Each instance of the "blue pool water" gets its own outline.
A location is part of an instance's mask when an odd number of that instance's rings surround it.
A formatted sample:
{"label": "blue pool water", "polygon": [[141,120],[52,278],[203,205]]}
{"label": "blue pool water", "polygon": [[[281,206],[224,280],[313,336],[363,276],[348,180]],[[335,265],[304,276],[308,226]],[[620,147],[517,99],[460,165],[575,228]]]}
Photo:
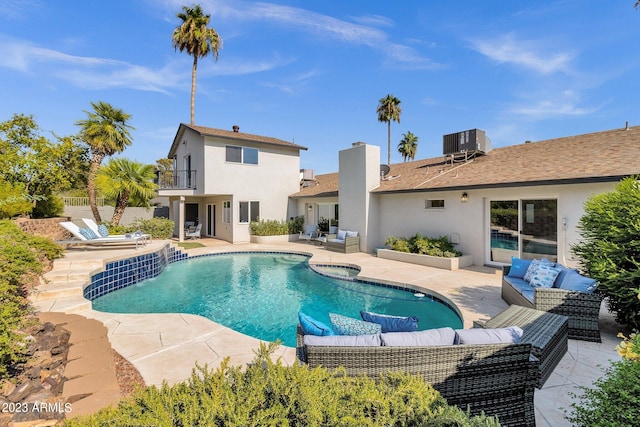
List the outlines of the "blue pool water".
{"label": "blue pool water", "polygon": [[329,325],[329,312],[360,319],[360,310],[393,315],[419,316],[419,330],[448,326],[455,328],[462,328],[462,322],[454,309],[429,295],[420,299],[412,291],[351,279],[345,280],[325,276],[309,269],[307,256],[292,254],[241,254],[237,253],[194,258],[171,264],[158,276],[107,294],[93,300],[93,308],[100,311],[119,313],[187,313],[200,315],[239,332],[266,341],[280,340],[285,345],[294,347],[299,310]]}

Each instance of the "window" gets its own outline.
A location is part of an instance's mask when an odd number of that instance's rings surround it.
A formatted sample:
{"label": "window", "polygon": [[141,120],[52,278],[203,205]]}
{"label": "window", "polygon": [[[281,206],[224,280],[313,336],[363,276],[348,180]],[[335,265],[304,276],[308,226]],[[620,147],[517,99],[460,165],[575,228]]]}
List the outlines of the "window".
{"label": "window", "polygon": [[239,223],[247,223],[251,221],[257,221],[259,218],[259,201],[253,201],[249,202],[243,201],[245,202],[239,202]]}
{"label": "window", "polygon": [[224,201],[223,204],[223,223],[227,223],[227,224],[231,223],[231,202],[229,201]]}
{"label": "window", "polygon": [[244,147],[231,146],[227,145],[226,148],[226,162],[249,164],[258,164],[258,149],[254,148]]}
{"label": "window", "polygon": [[444,209],[445,205],[444,204],[444,200],[442,199],[429,199],[425,200],[425,209]]}

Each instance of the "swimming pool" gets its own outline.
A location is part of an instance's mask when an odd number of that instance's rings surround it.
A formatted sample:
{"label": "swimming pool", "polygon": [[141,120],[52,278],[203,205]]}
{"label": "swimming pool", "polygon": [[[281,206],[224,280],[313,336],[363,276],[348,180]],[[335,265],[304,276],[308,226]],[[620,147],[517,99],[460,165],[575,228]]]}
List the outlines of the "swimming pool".
{"label": "swimming pool", "polygon": [[281,340],[284,345],[294,347],[299,310],[329,324],[329,311],[360,319],[359,310],[395,315],[419,316],[419,330],[445,326],[462,327],[462,321],[454,308],[432,296],[415,297],[416,291],[404,289],[394,286],[358,280],[352,277],[343,279],[322,275],[308,267],[309,256],[287,253],[234,253],[192,258],[170,264],[157,276],[104,295],[92,300],[94,310],[118,313],[187,313],[200,315],[239,332],[266,341]]}

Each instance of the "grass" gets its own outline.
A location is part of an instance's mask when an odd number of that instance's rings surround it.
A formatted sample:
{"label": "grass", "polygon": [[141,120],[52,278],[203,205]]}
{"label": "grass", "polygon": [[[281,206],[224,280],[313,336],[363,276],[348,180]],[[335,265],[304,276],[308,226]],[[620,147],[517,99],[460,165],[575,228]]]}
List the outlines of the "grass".
{"label": "grass", "polygon": [[177,244],[180,247],[184,249],[192,249],[197,248],[204,247],[206,246],[198,242],[182,242]]}

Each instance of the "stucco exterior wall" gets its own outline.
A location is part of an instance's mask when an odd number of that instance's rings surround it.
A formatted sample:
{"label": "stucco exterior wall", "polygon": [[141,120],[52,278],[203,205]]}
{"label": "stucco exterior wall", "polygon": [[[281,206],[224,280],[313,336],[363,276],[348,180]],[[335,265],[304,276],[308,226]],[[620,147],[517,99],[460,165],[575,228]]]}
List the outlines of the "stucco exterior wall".
{"label": "stucco exterior wall", "polygon": [[[475,190],[467,190],[468,200],[465,204],[460,201],[462,191],[429,192],[400,194],[387,194],[374,196],[378,201],[380,220],[376,245],[382,245],[388,236],[409,237],[419,232],[426,236],[458,235],[460,243],[456,247],[464,253],[472,255],[477,266],[489,263],[490,230],[489,226],[490,200],[542,199],[557,199],[558,203],[557,211],[558,261],[566,265],[577,267],[577,261],[570,252],[571,245],[579,241],[580,236],[576,226],[583,213],[584,203],[591,194],[611,191],[614,187],[614,183],[558,185]],[[441,199],[445,201],[445,209],[425,209],[425,199]],[[567,220],[563,226],[563,218]]]}
{"label": "stucco exterior wall", "polygon": [[339,188],[340,226],[341,230],[353,230],[358,231],[360,238],[360,250],[369,252],[373,250],[374,241],[370,239],[370,233],[375,240],[377,220],[377,213],[376,204],[370,204],[371,196],[370,191],[379,186],[380,180],[380,147],[361,143],[356,143],[350,148],[339,152],[339,167],[340,175]]}

